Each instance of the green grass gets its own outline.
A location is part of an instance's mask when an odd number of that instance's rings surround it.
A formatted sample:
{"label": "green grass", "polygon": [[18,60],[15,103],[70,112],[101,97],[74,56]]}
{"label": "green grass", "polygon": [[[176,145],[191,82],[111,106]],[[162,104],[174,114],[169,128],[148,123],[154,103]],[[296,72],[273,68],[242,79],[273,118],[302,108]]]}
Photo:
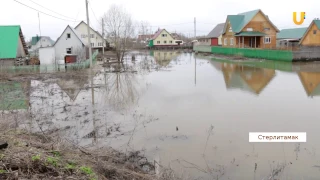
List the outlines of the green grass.
{"label": "green grass", "polygon": [[35,155],[37,156],[32,156],[32,161],[39,161],[40,159],[40,155]]}
{"label": "green grass", "polygon": [[47,163],[52,165],[56,167],[58,166],[58,159],[53,157],[48,157],[46,160]]}
{"label": "green grass", "polygon": [[90,180],[97,180],[96,175],[90,167],[85,166],[81,166],[80,169],[83,173],[89,176],[90,176]]}
{"label": "green grass", "polygon": [[7,172],[8,171],[0,169],[0,174],[3,174]]}

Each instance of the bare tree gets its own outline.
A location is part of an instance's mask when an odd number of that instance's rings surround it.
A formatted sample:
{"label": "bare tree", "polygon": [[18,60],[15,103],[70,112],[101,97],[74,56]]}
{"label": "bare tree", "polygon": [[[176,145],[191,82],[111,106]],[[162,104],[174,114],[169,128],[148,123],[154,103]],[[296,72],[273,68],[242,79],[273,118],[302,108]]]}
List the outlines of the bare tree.
{"label": "bare tree", "polygon": [[123,58],[128,50],[128,46],[129,42],[132,38],[134,35],[134,27],[133,22],[131,18],[131,16],[122,6],[112,5],[109,9],[104,15],[103,19],[104,19],[105,30],[105,34],[109,40],[111,45],[114,46],[114,50],[116,54],[117,60],[122,63]]}
{"label": "bare tree", "polygon": [[[149,23],[150,22],[145,21],[141,21],[139,24],[139,34],[144,35],[148,35],[152,34],[150,27],[151,27]],[[143,38],[139,40],[145,41],[149,40],[146,38],[148,37],[141,37]]]}

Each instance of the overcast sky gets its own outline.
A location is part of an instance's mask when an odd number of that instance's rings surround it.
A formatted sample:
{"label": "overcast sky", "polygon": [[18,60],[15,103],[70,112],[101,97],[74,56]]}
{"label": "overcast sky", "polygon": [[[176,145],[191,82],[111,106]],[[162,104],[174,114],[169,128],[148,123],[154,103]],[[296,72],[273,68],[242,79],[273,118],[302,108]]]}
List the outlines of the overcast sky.
{"label": "overcast sky", "polygon": [[[212,28],[218,23],[225,22],[227,15],[235,14],[256,9],[261,9],[279,29],[297,27],[292,20],[292,12],[306,12],[306,19],[304,23],[301,27],[306,26],[315,18],[320,18],[320,0],[252,0],[201,0],[186,2],[188,1],[168,0],[157,1],[143,0],[89,0],[89,5],[90,23],[93,28],[99,31],[102,31],[97,21],[108,9],[111,4],[123,5],[136,21],[148,21],[152,26],[153,31],[159,28],[165,28],[170,32],[175,32],[183,33],[187,35],[194,36],[194,17],[196,17],[197,25],[196,24],[197,35],[207,35]],[[51,15],[64,19],[68,19],[71,21],[60,20],[40,13],[41,35],[50,37],[55,40],[62,32],[68,24],[73,27],[77,25],[82,20],[86,20],[85,0],[17,0],[24,4]],[[38,12],[22,5],[12,0],[2,0],[0,15],[0,25],[21,25],[23,33],[28,39],[37,34],[40,34],[39,27]],[[72,22],[72,19],[76,19],[77,22]],[[40,4],[40,6],[34,3]]]}

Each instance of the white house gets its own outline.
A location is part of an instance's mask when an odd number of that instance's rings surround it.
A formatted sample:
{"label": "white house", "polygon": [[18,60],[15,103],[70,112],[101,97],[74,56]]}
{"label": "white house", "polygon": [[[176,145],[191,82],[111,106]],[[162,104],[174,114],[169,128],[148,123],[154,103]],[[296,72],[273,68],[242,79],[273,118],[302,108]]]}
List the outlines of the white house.
{"label": "white house", "polygon": [[[106,47],[106,41],[103,37],[99,32],[94,30],[94,29],[90,27],[90,36],[91,46],[93,49],[97,49],[102,50],[103,47],[107,48]],[[83,42],[85,42],[86,45],[88,45],[88,37],[87,39],[88,31],[87,29],[88,25],[83,21],[81,21],[75,28],[75,29],[79,34]]]}
{"label": "white house", "polygon": [[31,46],[30,50],[33,51],[37,50],[41,47],[48,47],[53,45],[54,43],[54,42],[50,37],[46,36],[34,36],[36,37],[32,37]]}
{"label": "white house", "polygon": [[40,64],[55,64],[60,61],[63,60],[66,55],[71,54],[77,55],[77,59],[78,61],[87,59],[86,58],[86,48],[85,44],[77,33],[73,28],[68,25],[65,29],[61,35],[56,41],[52,47],[48,47],[40,48],[39,50],[39,54]]}

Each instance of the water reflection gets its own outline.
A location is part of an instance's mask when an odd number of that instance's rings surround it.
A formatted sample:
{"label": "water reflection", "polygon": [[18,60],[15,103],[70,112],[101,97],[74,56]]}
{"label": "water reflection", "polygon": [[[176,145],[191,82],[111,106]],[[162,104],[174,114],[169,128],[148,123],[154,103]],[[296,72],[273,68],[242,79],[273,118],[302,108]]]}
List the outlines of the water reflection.
{"label": "water reflection", "polygon": [[[307,71],[306,67],[302,68],[288,64],[278,64],[270,62],[219,62],[208,60],[188,54],[180,54],[176,52],[152,51],[141,53],[136,53],[137,62],[130,59],[123,64],[117,63],[102,67],[91,78],[88,74],[78,73],[68,76],[44,80],[32,80],[28,88],[31,92],[29,96],[31,119],[24,124],[30,124],[30,131],[58,131],[62,137],[66,137],[78,144],[85,146],[103,146],[108,145],[120,149],[129,146],[137,150],[146,149],[146,155],[152,158],[158,156],[164,164],[172,163],[175,168],[186,167],[185,171],[193,175],[193,180],[201,176],[205,179],[250,179],[254,177],[258,179],[269,178],[270,169],[283,169],[283,158],[286,162],[286,168],[293,171],[288,172],[289,177],[296,177],[297,173],[303,174],[310,173],[310,177],[318,177],[318,172],[314,172],[308,168],[316,164],[316,158],[308,156],[315,156],[320,146],[317,140],[319,124],[317,110],[318,100],[306,98],[305,93],[309,96],[316,96],[319,90],[320,72]],[[276,144],[270,143],[250,144],[247,139],[249,131],[276,131],[308,131],[308,143],[294,144]],[[12,100],[16,97],[22,97],[20,89],[6,88],[1,84],[0,98],[1,102],[7,102]],[[227,91],[233,89],[252,93],[260,96],[251,96],[250,94]],[[297,103],[307,109],[300,112]],[[158,71],[169,67],[171,71]],[[292,69],[301,69],[296,73]],[[8,93],[9,89],[17,93]]]}
{"label": "water reflection", "polygon": [[318,72],[298,72],[298,75],[303,86],[308,97],[309,96],[311,97],[315,96],[319,96],[320,94],[320,85],[319,87],[320,81],[320,73]]}
{"label": "water reflection", "polygon": [[247,66],[243,65],[226,63],[214,63],[214,66],[218,66],[218,68],[216,68],[222,71],[225,82],[226,88],[229,89],[238,89],[259,95],[262,91],[271,81],[275,76],[275,74],[276,74],[274,69],[266,69]]}
{"label": "water reflection", "polygon": [[157,64],[163,67],[167,67],[170,63],[171,61],[176,59],[179,55],[180,53],[177,51],[154,51],[152,54]]}
{"label": "water reflection", "polygon": [[30,85],[31,81],[19,82],[7,81],[3,81],[1,82],[0,83],[0,111],[2,110],[6,111],[15,110],[26,110],[29,108],[29,104],[30,98],[29,100]]}

